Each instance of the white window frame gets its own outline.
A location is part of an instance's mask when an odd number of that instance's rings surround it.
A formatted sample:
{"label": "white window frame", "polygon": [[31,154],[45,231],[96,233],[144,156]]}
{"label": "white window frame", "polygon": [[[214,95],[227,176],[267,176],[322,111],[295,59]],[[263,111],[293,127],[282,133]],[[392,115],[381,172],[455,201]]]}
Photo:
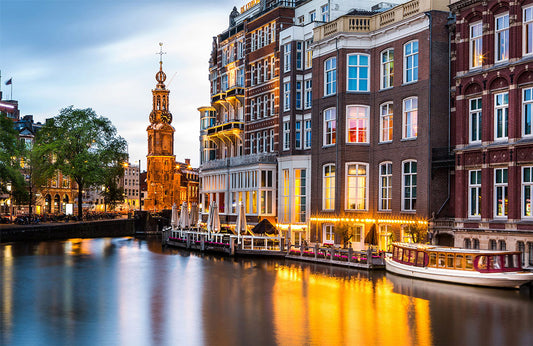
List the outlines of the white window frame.
{"label": "white window frame", "polygon": [[295,122],[295,149],[302,149],[302,122],[303,121],[299,120]]}
{"label": "white window frame", "polygon": [[304,93],[305,97],[304,104],[304,109],[310,109],[312,106],[312,79],[307,79],[305,80],[304,81]]}
{"label": "white window frame", "polygon": [[[494,140],[497,141],[508,140],[508,131],[509,109],[509,94],[507,91],[500,93],[494,94]],[[498,134],[500,130],[498,124],[500,116],[501,114],[502,120],[501,135]]]}
{"label": "white window frame", "polygon": [[[346,87],[348,92],[366,92],[370,91],[370,56],[366,54],[361,54],[358,53],[354,54],[347,54],[347,81]],[[356,60],[355,64],[350,64],[350,58],[354,56]],[[350,83],[351,81],[355,81],[355,88],[351,88]],[[363,56],[367,61],[366,65],[361,62]],[[366,77],[361,77],[364,71],[366,71]],[[366,88],[363,86],[366,80]]]}
{"label": "white window frame", "polygon": [[296,44],[296,69],[298,70],[302,70],[303,68],[303,42],[301,41],[297,41]]}
{"label": "white window frame", "polygon": [[270,152],[274,152],[274,131],[272,128],[270,131],[270,137],[269,135],[270,143]]}
{"label": "white window frame", "polygon": [[291,68],[291,43],[289,43],[284,45],[284,72],[290,72]]}
{"label": "white window frame", "polygon": [[469,170],[468,173],[468,218],[473,219],[481,219],[481,192],[482,194],[481,185],[481,170]]}
{"label": "white window frame", "polygon": [[[402,211],[416,211],[417,189],[417,177],[418,169],[417,161],[412,159],[402,161],[402,194],[401,203]],[[407,187],[406,182],[406,178],[410,176],[410,183]],[[406,164],[409,164],[409,172],[405,172]],[[413,171],[413,163],[416,165],[414,173]],[[409,188],[409,198],[406,193]],[[413,177],[415,177],[415,182],[413,185]],[[408,200],[410,205],[406,205]]]}
{"label": "white window frame", "polygon": [[254,154],[255,152],[255,135],[256,134],[252,133],[250,135],[250,154]]}
{"label": "white window frame", "polygon": [[[364,211],[368,210],[368,164],[360,162],[347,162],[345,165],[345,210],[351,210]],[[355,170],[354,174],[350,174],[350,167],[354,165]],[[358,171],[364,169],[364,174],[362,174]],[[354,207],[352,208],[350,203],[353,200]],[[364,205],[360,206],[361,201]],[[359,195],[363,193],[363,197]]]}
{"label": "white window frame", "polygon": [[[334,107],[324,110],[323,115],[323,124],[324,126],[323,131],[323,147],[334,146],[336,143],[336,108]],[[332,124],[331,131],[328,131],[328,127],[331,122]]]}
{"label": "white window frame", "polygon": [[294,83],[296,83],[295,98],[295,109],[301,110],[302,108],[302,81],[300,80],[298,80]]}
{"label": "white window frame", "polygon": [[521,118],[522,124],[522,136],[525,137],[533,136],[533,88],[524,88],[522,91],[522,114]]}
{"label": "white window frame", "polygon": [[379,139],[380,143],[388,143],[393,141],[393,122],[394,118],[393,109],[393,102],[387,102],[380,105],[380,126]]}
{"label": "white window frame", "polygon": [[321,18],[322,22],[328,22],[329,20],[329,8],[328,4],[324,4],[326,5],[321,6]]}
{"label": "white window frame", "polygon": [[469,143],[474,144],[481,143],[482,129],[482,97],[476,98],[468,99],[469,111]]}
{"label": "white window frame", "polygon": [[469,26],[469,68],[472,69],[481,68],[483,64],[483,49],[482,40],[483,36],[482,27],[482,20],[477,22],[473,23]]}
{"label": "white window frame", "polygon": [[[533,166],[524,166],[521,170],[521,214],[522,218],[533,219],[532,201],[533,195]],[[526,198],[526,190],[528,191],[529,197],[529,206]],[[527,177],[525,176],[527,171]]]}
{"label": "white window frame", "polygon": [[418,96],[406,98],[402,102],[402,138],[407,140],[408,139],[417,139],[418,117]]}
{"label": "white window frame", "polygon": [[290,150],[290,121],[284,121],[283,124],[283,150]]}
{"label": "white window frame", "polygon": [[[418,59],[419,49],[419,44],[418,40],[413,40],[406,43],[403,47],[404,59],[403,78],[404,84],[413,83],[418,81],[418,69],[419,63]],[[411,67],[407,66],[411,60],[413,63]],[[411,51],[407,54],[408,47],[411,47]],[[416,53],[414,50],[415,44],[416,42]],[[416,59],[416,64],[414,63]]]}
{"label": "white window frame", "polygon": [[378,211],[392,211],[392,162],[388,161],[386,162],[382,162],[379,166],[379,194]]}
{"label": "white window frame", "polygon": [[523,55],[529,55],[533,54],[533,6],[523,7],[522,25],[523,41]]}
{"label": "white window frame", "polygon": [[311,120],[310,118],[308,119],[304,119],[304,136],[303,140],[304,144],[304,149],[310,149],[311,147],[312,133],[311,124]]}
{"label": "white window frame", "polygon": [[323,224],[323,244],[328,244],[332,245],[334,244],[335,238],[334,225],[332,224]]}
{"label": "white window frame", "polygon": [[284,88],[284,111],[289,111],[291,106],[290,105],[290,82],[286,82],[283,84]]}
{"label": "white window frame", "polygon": [[[510,24],[509,21],[509,14],[508,12],[495,17],[494,28],[494,35],[495,43],[494,41],[495,61],[496,63],[506,61],[509,59],[510,48],[509,39]],[[503,46],[505,51],[503,52],[499,49]],[[500,28],[499,24],[503,24]]]}
{"label": "white window frame", "polygon": [[312,68],[312,59],[313,57],[312,50],[311,46],[313,42],[313,39],[309,39],[305,41],[305,69],[309,69]]}
{"label": "white window frame", "polygon": [[393,87],[394,73],[394,48],[390,48],[383,51],[380,56],[381,56],[380,85],[380,89],[387,89]]}
{"label": "white window frame", "polygon": [[[322,193],[322,210],[335,210],[335,198],[336,180],[335,182],[336,176],[336,171],[335,164],[330,163],[323,165],[323,170],[322,186],[323,184]],[[327,175],[328,172],[331,175]]]}
{"label": "white window frame", "polygon": [[336,57],[331,57],[324,62],[324,96],[328,96],[336,94],[337,89],[336,86],[337,77],[336,70]]}
{"label": "white window frame", "polygon": [[[359,144],[363,143],[365,144],[369,143],[369,127],[370,107],[363,105],[347,105],[346,108],[346,143],[351,144]],[[351,140],[352,136],[350,134],[355,131],[355,140]],[[352,121],[356,123],[354,127],[350,125]],[[364,136],[360,142],[359,137],[360,135]]]}
{"label": "white window frame", "polygon": [[[502,219],[506,219],[508,214],[508,208],[506,208],[505,202],[506,198],[508,202],[508,167],[502,168],[495,168],[494,171],[494,218]],[[500,205],[498,202],[498,193],[501,192],[502,199],[503,203],[502,208],[502,212],[500,213],[498,212],[498,208]],[[501,171],[501,179],[499,179],[499,174],[497,173]]]}
{"label": "white window frame", "polygon": [[316,21],[316,11],[314,10],[312,11],[310,11],[309,14],[309,21],[312,22]]}

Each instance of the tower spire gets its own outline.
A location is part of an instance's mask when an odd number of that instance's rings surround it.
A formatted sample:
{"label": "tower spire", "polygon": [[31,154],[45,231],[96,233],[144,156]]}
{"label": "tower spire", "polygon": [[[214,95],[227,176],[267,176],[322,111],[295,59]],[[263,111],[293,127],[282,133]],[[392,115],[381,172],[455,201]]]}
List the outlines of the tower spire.
{"label": "tower spire", "polygon": [[165,89],[164,81],[166,80],[166,74],[163,72],[162,67],[162,58],[163,54],[166,54],[166,52],[163,52],[162,48],[163,44],[162,42],[159,43],[160,47],[160,51],[155,54],[160,55],[160,69],[156,74],[156,81],[158,82],[157,87],[159,89]]}

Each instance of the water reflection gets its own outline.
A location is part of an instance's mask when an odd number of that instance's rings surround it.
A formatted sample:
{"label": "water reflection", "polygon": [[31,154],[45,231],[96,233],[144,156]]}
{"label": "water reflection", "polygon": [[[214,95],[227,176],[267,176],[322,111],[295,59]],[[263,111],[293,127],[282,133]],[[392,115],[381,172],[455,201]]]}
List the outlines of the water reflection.
{"label": "water reflection", "polygon": [[186,345],[216,345],[329,344],[333,345],[416,344],[422,345],[441,344],[495,345],[500,344],[533,344],[533,301],[529,296],[516,291],[476,288],[414,280],[378,272],[361,271],[289,261],[236,259],[161,248],[160,241],[141,241],[130,238],[113,239],[73,239],[66,241],[0,245],[0,344],[124,344],[147,345],[175,344]]}

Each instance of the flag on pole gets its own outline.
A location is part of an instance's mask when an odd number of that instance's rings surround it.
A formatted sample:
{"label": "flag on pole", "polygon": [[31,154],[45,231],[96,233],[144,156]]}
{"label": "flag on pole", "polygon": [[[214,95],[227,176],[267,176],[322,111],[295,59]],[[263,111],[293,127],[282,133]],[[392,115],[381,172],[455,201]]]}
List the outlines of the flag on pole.
{"label": "flag on pole", "polygon": [[12,78],[11,78],[5,82],[5,85],[11,85],[12,83]]}

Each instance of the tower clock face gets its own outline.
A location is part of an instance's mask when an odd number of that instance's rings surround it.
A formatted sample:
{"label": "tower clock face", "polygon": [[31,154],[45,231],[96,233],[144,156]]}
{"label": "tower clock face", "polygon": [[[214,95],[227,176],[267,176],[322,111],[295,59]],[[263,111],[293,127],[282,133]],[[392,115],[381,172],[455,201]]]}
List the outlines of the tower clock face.
{"label": "tower clock face", "polygon": [[156,112],[154,111],[153,110],[150,114],[149,119],[151,123],[154,123],[156,120]]}
{"label": "tower clock face", "polygon": [[172,116],[169,112],[165,111],[161,114],[161,120],[166,123],[169,124],[172,120]]}

